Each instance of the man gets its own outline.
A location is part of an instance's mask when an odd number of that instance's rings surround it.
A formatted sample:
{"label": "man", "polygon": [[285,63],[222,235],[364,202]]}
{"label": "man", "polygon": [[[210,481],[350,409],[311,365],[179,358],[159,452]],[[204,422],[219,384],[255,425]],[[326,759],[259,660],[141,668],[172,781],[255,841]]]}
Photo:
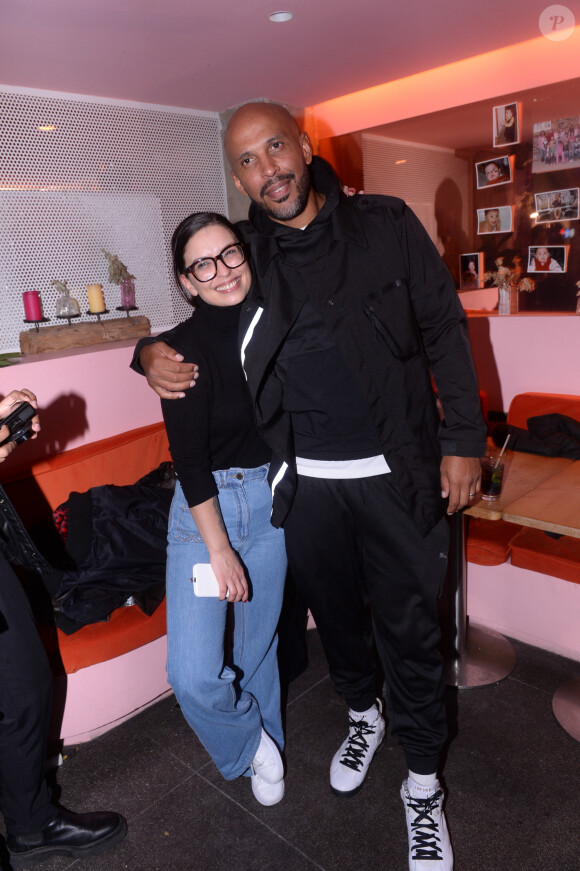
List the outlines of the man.
{"label": "man", "polygon": [[[121,815],[111,812],[76,814],[54,806],[50,802],[45,776],[46,752],[52,697],[52,675],[25,593],[18,579],[0,551],[0,806],[7,830],[7,843],[11,865],[14,869],[41,862],[58,854],[80,858],[97,854],[114,846],[126,836],[127,824]],[[0,422],[16,407],[25,400],[36,407],[36,397],[28,390],[14,390],[0,402]],[[14,441],[3,442],[12,435],[6,425],[0,427],[0,463],[16,448]],[[32,420],[33,439],[40,428],[37,415]]]}
{"label": "man", "polygon": [[[404,748],[410,772],[401,789],[407,817],[410,871],[451,871],[454,862],[442,808],[443,795],[437,779],[440,752],[446,739],[442,664],[437,648],[439,633],[436,603],[445,577],[449,529],[443,515],[459,510],[480,487],[479,457],[485,449],[485,435],[463,313],[451,278],[423,228],[401,200],[378,196],[344,197],[330,167],[313,156],[310,141],[283,107],[259,102],[240,107],[231,118],[224,141],[236,187],[251,198],[250,222],[239,227],[251,246],[255,283],[241,314],[241,352],[259,428],[272,449],[273,524],[284,527],[291,575],[313,614],[328,660],[334,685],[349,705],[349,734],[331,761],[330,781],[333,792],[349,796],[359,790],[385,730],[372,653],[373,633],[384,671],[392,730]],[[161,396],[180,397],[199,374],[165,344],[139,344],[137,352],[150,383]],[[432,372],[446,416],[440,422],[430,378]],[[370,602],[372,627],[365,608]]]}

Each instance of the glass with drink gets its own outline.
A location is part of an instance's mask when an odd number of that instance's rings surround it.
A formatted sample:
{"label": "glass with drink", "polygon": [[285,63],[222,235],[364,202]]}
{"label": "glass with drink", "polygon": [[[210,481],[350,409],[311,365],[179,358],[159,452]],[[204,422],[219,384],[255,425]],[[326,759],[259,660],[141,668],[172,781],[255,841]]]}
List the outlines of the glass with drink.
{"label": "glass with drink", "polygon": [[504,469],[504,456],[500,457],[500,451],[496,452],[490,452],[480,460],[482,472],[480,496],[486,500],[494,500],[499,498],[502,489]]}

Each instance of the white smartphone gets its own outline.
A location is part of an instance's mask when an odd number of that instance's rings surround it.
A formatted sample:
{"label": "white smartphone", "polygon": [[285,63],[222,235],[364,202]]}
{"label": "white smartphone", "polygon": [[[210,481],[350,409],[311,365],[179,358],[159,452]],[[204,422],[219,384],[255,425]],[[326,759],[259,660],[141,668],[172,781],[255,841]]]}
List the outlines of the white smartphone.
{"label": "white smartphone", "polygon": [[198,563],[193,566],[193,575],[192,575],[194,594],[199,597],[219,597],[219,588],[217,579],[210,563]]}

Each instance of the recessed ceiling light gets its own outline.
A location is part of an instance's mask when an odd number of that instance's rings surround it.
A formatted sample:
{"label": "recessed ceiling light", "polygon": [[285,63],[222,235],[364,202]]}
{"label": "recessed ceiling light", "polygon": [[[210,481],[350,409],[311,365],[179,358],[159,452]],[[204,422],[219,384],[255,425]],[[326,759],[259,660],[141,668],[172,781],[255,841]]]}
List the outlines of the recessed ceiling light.
{"label": "recessed ceiling light", "polygon": [[269,20],[276,23],[280,23],[289,21],[294,18],[294,14],[292,12],[280,11],[270,13]]}
{"label": "recessed ceiling light", "polygon": [[55,125],[42,125],[37,127],[38,131],[45,132],[50,131],[54,131],[55,129]]}

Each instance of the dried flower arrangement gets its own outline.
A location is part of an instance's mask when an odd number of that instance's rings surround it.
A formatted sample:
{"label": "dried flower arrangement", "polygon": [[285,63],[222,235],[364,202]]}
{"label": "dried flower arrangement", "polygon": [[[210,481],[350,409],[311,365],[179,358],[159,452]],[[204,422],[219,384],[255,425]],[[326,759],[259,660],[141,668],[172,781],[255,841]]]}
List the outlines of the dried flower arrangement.
{"label": "dried flower arrangement", "polygon": [[122,284],[123,281],[135,279],[135,276],[129,273],[127,268],[119,259],[116,255],[112,255],[104,249],[101,250],[108,262],[108,276],[109,282],[118,285]]}
{"label": "dried flower arrangement", "polygon": [[518,256],[514,256],[513,261],[515,266],[511,269],[503,265],[503,257],[499,257],[495,262],[498,271],[488,272],[484,273],[484,281],[492,281],[492,285],[504,290],[508,290],[511,288],[518,291],[533,292],[535,288],[535,282],[531,279],[527,277],[521,277],[522,271],[521,265],[522,259]]}

